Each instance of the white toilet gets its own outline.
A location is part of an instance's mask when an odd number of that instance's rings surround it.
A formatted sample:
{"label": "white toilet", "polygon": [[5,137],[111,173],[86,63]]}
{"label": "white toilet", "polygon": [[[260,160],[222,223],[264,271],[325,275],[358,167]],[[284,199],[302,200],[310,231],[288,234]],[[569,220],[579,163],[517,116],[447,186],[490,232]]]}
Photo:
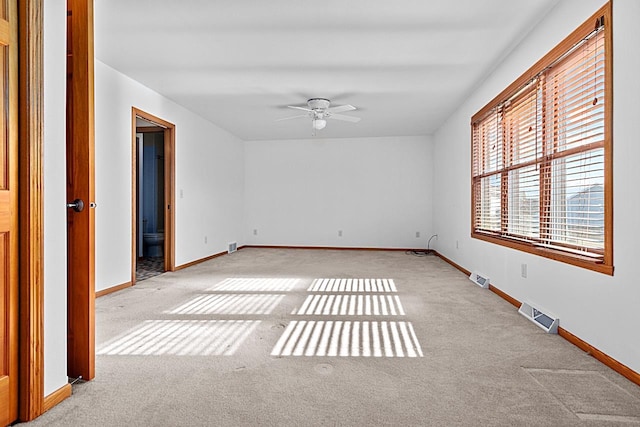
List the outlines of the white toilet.
{"label": "white toilet", "polygon": [[164,242],[164,232],[158,232],[156,233],[143,233],[144,250],[145,256],[152,257],[159,257],[163,256]]}

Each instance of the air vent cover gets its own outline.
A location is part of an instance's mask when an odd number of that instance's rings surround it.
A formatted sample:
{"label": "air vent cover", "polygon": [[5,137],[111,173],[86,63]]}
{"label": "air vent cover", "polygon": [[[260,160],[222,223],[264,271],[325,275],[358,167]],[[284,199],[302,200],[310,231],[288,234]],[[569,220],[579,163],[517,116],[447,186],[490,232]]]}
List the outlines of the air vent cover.
{"label": "air vent cover", "polygon": [[477,272],[473,272],[469,277],[470,280],[479,286],[483,288],[489,288],[490,280],[489,278],[482,274]]}
{"label": "air vent cover", "polygon": [[237,242],[232,242],[228,244],[228,253],[230,254],[237,251]]}
{"label": "air vent cover", "polygon": [[532,304],[524,302],[521,306],[518,312],[548,333],[557,334],[557,331],[559,323],[559,319],[556,317],[535,307]]}

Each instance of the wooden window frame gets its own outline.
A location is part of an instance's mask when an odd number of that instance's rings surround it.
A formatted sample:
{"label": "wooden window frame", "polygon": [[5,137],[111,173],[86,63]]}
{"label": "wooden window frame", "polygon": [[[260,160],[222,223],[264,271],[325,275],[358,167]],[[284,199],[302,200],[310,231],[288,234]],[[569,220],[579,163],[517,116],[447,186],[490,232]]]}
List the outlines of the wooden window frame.
{"label": "wooden window frame", "polygon": [[[613,64],[612,21],[611,2],[608,2],[554,48],[474,115],[471,120],[471,237],[591,270],[606,274],[613,275],[614,268],[613,263],[613,148],[612,128],[613,118]],[[474,174],[474,150],[473,131],[474,125],[479,123],[504,102],[512,98],[531,81],[568,52],[603,22],[604,17],[604,39],[605,55],[604,84],[605,89],[604,126],[604,247],[601,260],[568,251],[545,247],[531,242],[505,236],[505,220],[507,196],[503,190],[501,200],[501,233],[493,233],[476,230],[476,183],[484,174]],[[543,189],[540,195],[540,216],[547,207],[543,200],[546,196]],[[506,184],[504,172],[501,177],[503,189]],[[540,183],[541,189],[549,183]],[[562,158],[567,155],[563,151]],[[502,147],[503,151],[509,147]],[[541,227],[545,223],[541,221]]]}

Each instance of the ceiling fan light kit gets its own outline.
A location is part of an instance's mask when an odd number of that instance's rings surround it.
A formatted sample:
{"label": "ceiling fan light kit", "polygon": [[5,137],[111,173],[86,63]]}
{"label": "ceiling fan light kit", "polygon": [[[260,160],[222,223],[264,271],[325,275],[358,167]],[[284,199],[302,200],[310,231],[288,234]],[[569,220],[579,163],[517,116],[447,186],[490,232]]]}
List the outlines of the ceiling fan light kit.
{"label": "ceiling fan light kit", "polygon": [[343,112],[357,110],[353,105],[345,105],[330,107],[331,104],[329,99],[323,98],[312,98],[307,100],[307,107],[293,106],[287,106],[290,108],[307,112],[306,114],[282,118],[277,120],[278,121],[304,117],[309,117],[312,121],[312,127],[314,130],[320,130],[326,127],[327,119],[332,119],[356,123],[360,121],[360,118],[356,117],[337,114]]}
{"label": "ceiling fan light kit", "polygon": [[319,130],[323,129],[326,125],[326,120],[322,119],[315,119],[312,121],[312,125],[315,130]]}

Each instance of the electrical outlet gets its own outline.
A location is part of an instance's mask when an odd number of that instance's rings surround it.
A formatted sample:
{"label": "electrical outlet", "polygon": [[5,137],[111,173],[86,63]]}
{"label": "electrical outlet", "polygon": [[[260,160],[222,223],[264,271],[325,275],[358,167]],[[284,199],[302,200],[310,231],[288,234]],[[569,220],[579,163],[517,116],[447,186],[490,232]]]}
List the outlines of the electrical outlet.
{"label": "electrical outlet", "polygon": [[456,245],[455,243],[456,249],[459,249],[459,243],[457,239],[456,241]]}
{"label": "electrical outlet", "polygon": [[253,229],[253,235],[258,235],[258,230],[257,229]]}
{"label": "electrical outlet", "polygon": [[341,237],[343,236],[343,232],[342,230],[338,230],[338,236]]}
{"label": "electrical outlet", "polygon": [[207,244],[208,243],[208,239],[207,236],[204,236],[204,243]]}
{"label": "electrical outlet", "polygon": [[183,189],[180,189],[179,193],[181,200],[184,196]]}
{"label": "electrical outlet", "polygon": [[420,232],[418,231],[416,231],[415,236],[416,238],[420,238]]}
{"label": "electrical outlet", "polygon": [[523,278],[527,278],[527,264],[523,264],[525,263],[521,264],[521,275]]}

